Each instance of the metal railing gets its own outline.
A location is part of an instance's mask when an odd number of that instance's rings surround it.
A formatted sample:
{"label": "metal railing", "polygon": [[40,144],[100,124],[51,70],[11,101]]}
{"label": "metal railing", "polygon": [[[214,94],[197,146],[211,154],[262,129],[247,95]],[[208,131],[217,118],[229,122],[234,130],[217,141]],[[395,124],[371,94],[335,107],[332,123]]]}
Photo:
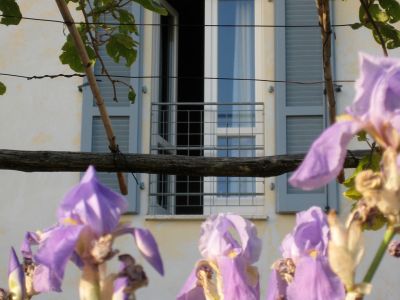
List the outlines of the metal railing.
{"label": "metal railing", "polygon": [[[151,118],[151,154],[168,154],[194,156],[236,157],[255,157],[264,155],[264,103],[187,103],[168,103],[161,102],[152,104]],[[264,178],[236,177],[206,177],[162,175],[150,175],[149,209],[148,213],[152,215],[165,214],[208,214],[223,211],[236,211],[244,213],[254,214],[260,206],[264,206]]]}

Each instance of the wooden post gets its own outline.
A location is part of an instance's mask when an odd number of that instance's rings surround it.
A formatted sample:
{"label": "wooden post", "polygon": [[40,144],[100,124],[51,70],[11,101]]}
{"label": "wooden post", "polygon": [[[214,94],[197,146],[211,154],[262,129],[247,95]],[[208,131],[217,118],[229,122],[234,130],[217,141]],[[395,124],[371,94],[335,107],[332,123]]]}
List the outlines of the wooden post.
{"label": "wooden post", "polygon": [[[335,98],[333,80],[331,60],[331,46],[332,36],[330,14],[330,5],[329,0],[316,0],[316,4],[319,18],[319,22],[321,31],[322,44],[323,56],[323,69],[325,84],[325,92],[328,106],[328,110],[329,124],[334,124],[336,117],[336,102]],[[344,172],[343,170],[338,174],[337,180],[339,183],[343,183],[345,179],[344,176]]]}
{"label": "wooden post", "polygon": [[[84,44],[78,31],[75,25],[75,23],[66,3],[65,0],[55,0],[66,25],[73,39],[76,48],[85,69],[85,72],[88,79],[88,82],[98,107],[105,130],[109,144],[109,148],[113,153],[117,153],[118,149],[116,142],[116,138],[114,134],[109,116],[105,105],[104,100],[101,94],[94,75],[91,63]],[[122,194],[127,195],[128,191],[124,175],[120,171],[117,174],[120,190]]]}

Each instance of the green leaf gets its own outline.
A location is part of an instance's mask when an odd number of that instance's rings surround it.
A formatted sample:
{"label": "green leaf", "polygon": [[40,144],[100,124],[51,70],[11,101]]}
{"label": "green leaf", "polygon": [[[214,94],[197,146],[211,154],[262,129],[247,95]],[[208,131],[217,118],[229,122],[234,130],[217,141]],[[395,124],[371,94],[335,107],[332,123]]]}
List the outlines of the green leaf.
{"label": "green leaf", "polygon": [[0,0],[0,10],[4,16],[1,18],[0,23],[8,26],[9,25],[17,25],[20,23],[22,16],[18,5],[15,0]]}
{"label": "green leaf", "polygon": [[357,135],[357,140],[360,141],[367,141],[367,133],[364,131],[360,131]]}
{"label": "green leaf", "polygon": [[[85,69],[83,65],[80,57],[74,43],[72,36],[69,34],[65,43],[62,48],[62,53],[59,57],[62,64],[66,64],[70,66],[70,68],[76,72],[84,72]],[[89,44],[87,37],[84,32],[83,26],[77,28],[79,32],[84,43],[90,60],[92,64],[95,62],[96,56],[95,52]]]}
{"label": "green leaf", "polygon": [[[369,6],[369,11],[372,17],[375,22],[384,23],[388,22],[389,21],[389,17],[386,12],[386,11],[382,10],[380,6],[377,4],[373,4]],[[370,22],[367,14],[362,5],[361,4],[359,11],[359,19],[362,24],[369,29],[373,29],[372,23]]]}
{"label": "green leaf", "polygon": [[6,87],[1,81],[0,83],[0,95],[4,95],[6,91]]}
{"label": "green leaf", "polygon": [[[133,14],[132,14],[128,11],[124,9],[119,9],[115,11],[118,13],[118,19],[121,24],[135,24],[135,19]],[[119,31],[122,33],[133,33],[138,34],[138,30],[136,26],[137,25],[119,25]]]}
{"label": "green leaf", "polygon": [[[400,32],[396,28],[389,24],[382,24],[380,27],[380,32],[383,38],[388,49],[392,49],[400,47]],[[373,35],[377,35],[375,31]]]}
{"label": "green leaf", "polygon": [[131,103],[134,104],[136,98],[136,94],[134,90],[135,89],[130,89],[128,94],[128,98]]}
{"label": "green leaf", "polygon": [[106,50],[108,55],[117,63],[119,63],[121,57],[125,58],[127,67],[131,66],[136,59],[137,53],[137,42],[133,40],[131,36],[127,34],[122,33],[118,33],[111,36],[106,45]]}
{"label": "green leaf", "polygon": [[377,4],[370,5],[369,10],[369,11],[374,21],[383,23],[388,22],[390,18],[386,11],[382,10],[380,6]]}
{"label": "green leaf", "polygon": [[362,194],[358,192],[355,188],[356,187],[352,187],[343,192],[343,196],[344,196],[349,199],[356,200],[358,200],[362,198]]}
{"label": "green leaf", "polygon": [[351,24],[351,28],[354,30],[356,30],[364,26],[362,25],[364,24],[358,23],[353,23],[355,24]]}
{"label": "green leaf", "polygon": [[392,23],[398,22],[400,19],[400,4],[395,0],[379,0],[380,5],[385,9],[390,19],[389,22]]}
{"label": "green leaf", "polygon": [[367,169],[371,169],[374,171],[378,171],[380,168],[381,155],[375,151],[370,155],[364,156],[359,162],[359,163],[355,170],[343,183],[344,187],[350,188],[354,187],[355,183],[355,177],[362,171]]}
{"label": "green leaf", "polygon": [[153,11],[161,15],[167,15],[168,13],[166,9],[157,1],[153,0],[132,0],[135,2],[141,5],[145,8],[149,10]]}

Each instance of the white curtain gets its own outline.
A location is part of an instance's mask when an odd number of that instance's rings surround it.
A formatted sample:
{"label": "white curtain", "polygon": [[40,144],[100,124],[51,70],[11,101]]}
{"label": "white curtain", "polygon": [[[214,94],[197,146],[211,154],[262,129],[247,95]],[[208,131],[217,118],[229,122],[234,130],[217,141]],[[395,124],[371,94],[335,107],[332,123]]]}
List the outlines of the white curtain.
{"label": "white curtain", "polygon": [[[235,27],[234,42],[233,78],[254,78],[254,27],[240,26]],[[250,80],[233,80],[233,104],[236,102],[249,103],[254,101],[254,81]],[[253,127],[254,119],[253,105],[233,105],[232,127]],[[254,1],[250,0],[237,0],[235,4],[235,24],[240,25],[253,25],[254,14],[253,9]]]}
{"label": "white curtain", "polygon": [[[239,26],[235,27],[234,42],[234,60],[233,77],[247,79],[254,78],[254,27]],[[232,127],[250,127],[254,126],[254,117],[253,105],[234,105],[235,102],[246,103],[254,102],[254,81],[250,80],[234,80],[233,85]],[[253,9],[254,1],[250,0],[236,0],[235,24],[240,25],[253,25]],[[253,178],[248,178],[232,177],[230,179],[231,183],[229,187],[231,193],[252,193],[254,186]],[[252,150],[240,150],[231,152],[232,156],[247,157],[252,156]],[[238,147],[253,146],[245,137],[238,138]]]}

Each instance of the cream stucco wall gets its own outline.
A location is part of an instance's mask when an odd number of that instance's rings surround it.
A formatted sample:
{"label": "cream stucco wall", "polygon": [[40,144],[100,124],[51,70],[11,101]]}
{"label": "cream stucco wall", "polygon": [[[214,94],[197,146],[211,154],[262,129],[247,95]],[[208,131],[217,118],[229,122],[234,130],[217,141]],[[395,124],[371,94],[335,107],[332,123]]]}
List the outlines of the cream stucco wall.
{"label": "cream stucco wall", "polygon": [[[80,151],[82,95],[78,91],[77,86],[82,83],[82,79],[61,79],[27,80],[1,76],[0,80],[6,84],[8,89],[7,94],[0,98],[0,148],[7,149],[42,150],[61,150]],[[79,173],[26,173],[1,170],[0,175],[2,201],[0,207],[0,287],[6,284],[6,276],[8,253],[10,245],[19,247],[25,231],[47,227],[55,221],[55,211],[59,201],[69,188],[78,182]],[[168,220],[146,220],[147,202],[147,190],[142,192],[141,213],[137,216],[127,218],[132,220],[134,225],[149,228],[156,237],[164,259],[166,276],[162,279],[147,264],[143,263],[150,278],[150,286],[138,292],[138,299],[173,299],[199,256],[197,249],[197,241],[201,220],[172,219]],[[24,20],[18,27],[0,27],[0,73],[16,73],[25,75],[67,73],[71,71],[58,62],[59,50],[64,40],[62,24],[35,22]],[[266,197],[266,213],[269,217],[268,221],[255,220],[259,233],[263,241],[263,250],[261,258],[257,265],[260,269],[262,292],[264,296],[270,266],[279,256],[278,247],[283,237],[291,230],[294,220],[293,216],[275,215],[274,193],[269,193]],[[362,50],[372,54],[381,54],[380,49],[365,30],[354,31],[348,28],[335,28],[335,42],[336,74],[338,79],[355,79],[358,73],[358,51]],[[397,262],[388,256],[384,261],[380,272],[374,280],[374,291],[370,299],[396,299],[395,295],[400,293],[400,287],[398,283],[399,270],[392,265]],[[42,18],[61,19],[54,1],[37,1],[19,0],[23,15]],[[334,1],[336,24],[356,22],[358,1]],[[76,288],[78,273],[75,267],[69,266],[64,287],[65,293],[58,295],[41,295],[37,299],[77,299]],[[274,78],[273,43],[273,29],[267,29],[265,33],[266,48],[269,54],[265,62],[265,77]],[[150,94],[143,96],[143,152],[148,152],[150,116],[149,112]],[[344,84],[342,90],[338,95],[338,113],[351,102],[354,92],[352,84]],[[127,237],[116,243],[122,250],[132,252],[142,261],[138,255],[131,239]],[[376,248],[380,237],[376,234],[367,234],[367,252]],[[272,1],[265,4],[264,18],[272,23],[274,18]],[[151,65],[150,58],[144,58],[144,73],[151,74]],[[344,199],[341,203],[341,216],[350,210],[348,203]],[[145,47],[149,47],[151,42],[150,36],[146,32]],[[265,111],[269,117],[273,119],[273,109]],[[268,155],[273,154],[273,146],[265,150]],[[268,95],[266,101],[273,102],[273,95]],[[372,255],[367,255],[364,261],[370,261]],[[144,22],[152,20],[148,15]],[[391,54],[395,56],[399,55],[398,51]]]}

